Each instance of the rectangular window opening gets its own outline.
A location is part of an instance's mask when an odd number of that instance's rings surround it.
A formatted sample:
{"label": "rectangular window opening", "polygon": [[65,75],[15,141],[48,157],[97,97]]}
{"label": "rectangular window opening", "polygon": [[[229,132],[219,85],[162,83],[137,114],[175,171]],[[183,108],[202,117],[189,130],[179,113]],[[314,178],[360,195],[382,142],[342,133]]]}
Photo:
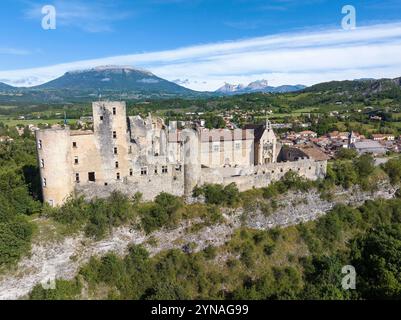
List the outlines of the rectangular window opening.
{"label": "rectangular window opening", "polygon": [[88,181],[93,182],[95,182],[96,181],[95,176],[95,172],[89,172],[88,175]]}

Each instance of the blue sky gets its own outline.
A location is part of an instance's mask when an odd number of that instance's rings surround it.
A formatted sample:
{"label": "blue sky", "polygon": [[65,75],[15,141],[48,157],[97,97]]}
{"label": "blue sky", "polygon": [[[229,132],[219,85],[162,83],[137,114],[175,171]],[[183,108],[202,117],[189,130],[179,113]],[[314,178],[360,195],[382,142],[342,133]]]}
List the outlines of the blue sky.
{"label": "blue sky", "polygon": [[[200,90],[213,90],[227,82],[240,83],[265,78],[273,85],[303,83],[307,85],[321,81],[359,77],[401,76],[401,53],[399,45],[401,38],[401,0],[362,0],[358,1],[312,0],[140,0],[89,1],[77,0],[64,1],[1,0],[0,8],[0,80],[15,85],[34,85],[56,77],[71,69],[91,68],[96,65],[111,64],[128,64],[147,69],[169,80],[176,80],[189,87]],[[342,14],[341,9],[346,3],[356,7],[357,30],[346,31],[341,29]],[[43,30],[41,26],[41,8],[45,5],[55,5],[57,26],[56,30]]]}

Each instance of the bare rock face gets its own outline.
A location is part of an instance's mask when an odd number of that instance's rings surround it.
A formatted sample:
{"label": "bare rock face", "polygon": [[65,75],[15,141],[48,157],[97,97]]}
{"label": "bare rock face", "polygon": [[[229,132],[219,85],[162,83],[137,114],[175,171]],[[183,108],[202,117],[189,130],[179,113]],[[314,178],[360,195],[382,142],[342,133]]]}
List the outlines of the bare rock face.
{"label": "bare rock face", "polygon": [[101,241],[95,241],[85,238],[83,234],[72,237],[67,237],[60,241],[54,241],[47,243],[34,243],[31,250],[31,254],[20,261],[16,269],[0,275],[0,299],[15,299],[24,298],[32,289],[37,284],[52,278],[71,279],[76,275],[81,265],[89,260],[90,256],[100,256],[111,251],[124,255],[129,244],[143,244],[152,255],[164,250],[176,248],[188,251],[199,251],[210,245],[218,247],[230,239],[233,232],[242,225],[257,229],[268,229],[276,227],[283,227],[309,221],[314,220],[331,210],[336,204],[341,203],[356,206],[361,205],[364,201],[380,198],[389,199],[393,197],[397,189],[386,183],[382,183],[376,192],[363,192],[357,187],[350,190],[337,189],[333,194],[333,201],[322,200],[318,191],[312,190],[307,193],[291,192],[278,201],[278,209],[267,216],[259,209],[246,213],[241,209],[233,210],[223,209],[224,222],[215,225],[205,226],[195,232],[188,232],[189,227],[202,222],[199,218],[188,221],[184,221],[177,227],[173,229],[156,231],[149,235],[126,226],[115,229],[112,235]]}
{"label": "bare rock face", "polygon": [[373,192],[362,191],[359,187],[355,187],[348,190],[344,190],[339,187],[333,194],[333,200],[329,201],[321,199],[320,195],[315,189],[307,193],[298,192],[286,194],[284,199],[279,204],[279,209],[270,215],[266,216],[258,210],[248,216],[246,222],[247,226],[257,229],[264,229],[276,227],[283,227],[313,220],[315,220],[329,211],[337,204],[344,204],[352,206],[357,206],[361,205],[366,201],[380,198],[387,199],[393,198],[397,189],[387,183],[382,183],[377,190]]}

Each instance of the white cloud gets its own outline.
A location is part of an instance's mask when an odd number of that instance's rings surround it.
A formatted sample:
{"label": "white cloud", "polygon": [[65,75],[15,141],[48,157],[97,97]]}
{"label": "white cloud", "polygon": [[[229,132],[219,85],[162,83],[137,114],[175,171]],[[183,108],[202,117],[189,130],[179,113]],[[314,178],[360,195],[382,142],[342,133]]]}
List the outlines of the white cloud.
{"label": "white cloud", "polygon": [[22,49],[13,48],[7,47],[0,47],[0,55],[26,55],[30,54],[30,51]]}
{"label": "white cloud", "polygon": [[0,71],[0,78],[8,79],[8,83],[21,85],[21,80],[27,78],[38,78],[38,83],[53,79],[70,70],[88,68],[106,64],[119,65],[132,65],[150,70],[157,75],[172,81],[176,79],[189,79],[184,85],[197,90],[214,90],[227,82],[246,83],[259,79],[268,79],[270,85],[293,84],[299,83],[309,85],[323,81],[373,77],[394,77],[401,76],[401,22],[361,27],[351,31],[339,29],[320,30],[277,35],[187,47],[171,50],[102,58],[98,59],[79,61],[32,69]]}
{"label": "white cloud", "polygon": [[[73,27],[81,29],[87,32],[95,33],[100,32],[108,32],[113,30],[112,26],[113,22],[123,20],[131,16],[133,12],[129,12],[120,10],[114,6],[112,1],[108,1],[100,0],[95,3],[90,3],[80,0],[72,0],[66,1],[60,0],[56,0],[52,3],[56,10],[57,25],[63,27]],[[43,18],[43,14],[41,13],[42,5],[35,3],[30,3],[30,4],[25,12],[25,17],[29,19],[35,19],[39,21]]]}

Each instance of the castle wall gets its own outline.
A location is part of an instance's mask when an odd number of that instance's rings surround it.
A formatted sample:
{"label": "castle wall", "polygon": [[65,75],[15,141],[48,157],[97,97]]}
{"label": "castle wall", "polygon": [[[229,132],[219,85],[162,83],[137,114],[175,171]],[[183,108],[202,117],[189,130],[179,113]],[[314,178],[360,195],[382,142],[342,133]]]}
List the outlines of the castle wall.
{"label": "castle wall", "polygon": [[316,161],[307,159],[294,162],[276,163],[257,166],[253,168],[239,168],[230,171],[225,168],[217,168],[213,169],[207,168],[202,168],[200,185],[208,183],[213,183],[227,185],[231,183],[236,183],[239,190],[244,191],[254,188],[260,188],[268,186],[271,182],[280,180],[287,172],[292,171],[297,173],[301,176],[311,180],[315,180],[322,178],[326,175],[327,161]]}
{"label": "castle wall", "polygon": [[204,167],[214,168],[226,166],[252,166],[254,163],[254,140],[246,140],[238,139],[236,140],[204,142],[201,143],[200,157],[201,165],[206,166]]}
{"label": "castle wall", "polygon": [[[84,133],[71,131],[71,143],[72,147],[71,151],[72,159],[70,164],[73,172],[72,176],[75,186],[76,184],[95,183],[103,183],[107,181],[106,171],[107,173],[107,166],[103,163],[101,155],[99,151],[98,141],[93,132]],[[89,181],[89,172],[95,172],[95,182]]]}
{"label": "castle wall", "polygon": [[86,199],[100,198],[104,198],[109,196],[112,191],[119,191],[127,195],[132,197],[139,191],[142,195],[144,200],[153,200],[159,193],[164,192],[179,196],[184,195],[184,176],[183,167],[178,165],[167,165],[167,173],[163,173],[159,167],[156,175],[154,171],[154,166],[148,166],[148,171],[146,175],[141,175],[136,173],[132,176],[129,176],[120,181],[114,181],[106,186],[103,184],[88,184],[76,185],[76,194],[85,196]]}
{"label": "castle wall", "polygon": [[77,185],[76,190],[77,194],[83,194],[88,200],[97,197],[101,198],[109,196],[112,191],[119,191],[130,196],[134,196],[136,192],[142,193],[144,200],[153,200],[160,192],[166,192],[178,196],[190,196],[194,187],[210,183],[227,185],[235,182],[240,192],[255,188],[260,188],[265,187],[274,181],[278,181],[289,171],[297,172],[299,175],[311,180],[316,180],[325,176],[327,163],[326,161],[317,162],[312,160],[301,160],[296,162],[279,163],[257,166],[250,168],[203,168],[198,171],[192,167],[188,169],[188,163],[186,172],[175,165],[168,165],[168,174],[153,174],[151,170],[147,176],[140,176],[128,177],[122,181],[112,183],[107,186],[96,184]]}

